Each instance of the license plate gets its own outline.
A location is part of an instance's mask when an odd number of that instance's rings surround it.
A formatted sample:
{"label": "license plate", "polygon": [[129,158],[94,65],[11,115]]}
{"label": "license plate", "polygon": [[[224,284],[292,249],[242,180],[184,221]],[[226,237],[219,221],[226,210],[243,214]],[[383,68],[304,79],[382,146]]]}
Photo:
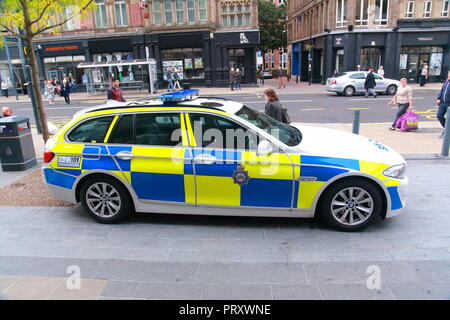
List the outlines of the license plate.
{"label": "license plate", "polygon": [[67,167],[78,168],[80,167],[81,157],[77,156],[58,156],[58,166],[61,167]]}

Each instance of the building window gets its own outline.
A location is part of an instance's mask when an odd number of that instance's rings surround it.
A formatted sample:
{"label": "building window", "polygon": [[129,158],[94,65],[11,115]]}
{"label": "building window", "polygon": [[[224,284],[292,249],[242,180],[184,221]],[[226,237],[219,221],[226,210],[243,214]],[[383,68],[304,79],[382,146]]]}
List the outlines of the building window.
{"label": "building window", "polygon": [[206,0],[199,0],[198,4],[199,8],[199,20],[203,21],[207,20],[207,13]]}
{"label": "building window", "polygon": [[183,24],[184,22],[184,15],[183,4],[183,0],[176,0],[176,15],[177,23],[179,24]]}
{"label": "building window", "polygon": [[193,0],[187,0],[187,5],[188,17],[188,21],[191,23],[195,22],[195,1]]}
{"label": "building window", "polygon": [[441,16],[444,17],[448,17],[449,15],[449,0],[444,0],[443,3],[442,11],[441,12]]}
{"label": "building window", "polygon": [[375,5],[376,3],[376,8],[375,23],[378,25],[387,25],[388,20],[388,16],[389,0],[376,0]]}
{"label": "building window", "polygon": [[[72,6],[66,6],[63,13],[63,19],[66,19],[74,15],[74,7]],[[67,31],[75,30],[75,22],[74,18],[73,18],[69,20],[63,25],[63,29]]]}
{"label": "building window", "polygon": [[97,3],[97,7],[95,9],[95,23],[96,27],[106,27],[108,26],[108,22],[106,10],[106,6],[105,5],[104,0],[97,0],[96,3]]}
{"label": "building window", "polygon": [[244,8],[246,13],[245,14],[245,24],[246,26],[250,26],[251,25],[250,6],[251,5],[246,5]]}
{"label": "building window", "polygon": [[423,16],[424,18],[428,18],[431,17],[432,1],[425,1],[424,4]]}
{"label": "building window", "polygon": [[154,0],[152,5],[153,9],[153,13],[154,23],[156,25],[161,25],[161,15],[160,8],[161,10],[160,1],[158,0]]}
{"label": "building window", "polygon": [[341,27],[346,25],[347,21],[347,0],[336,0],[336,27]]}
{"label": "building window", "polygon": [[368,25],[368,18],[369,0],[356,0],[356,13],[355,24],[358,25]]}
{"label": "building window", "polygon": [[165,23],[167,24],[171,24],[173,23],[172,14],[172,0],[164,0],[164,5],[165,19]]}
{"label": "building window", "polygon": [[128,21],[127,10],[125,1],[116,1],[115,3],[115,7],[116,25],[119,26],[126,26],[128,25]]}
{"label": "building window", "polygon": [[414,1],[407,1],[406,5],[405,16],[407,18],[412,18],[414,14]]}

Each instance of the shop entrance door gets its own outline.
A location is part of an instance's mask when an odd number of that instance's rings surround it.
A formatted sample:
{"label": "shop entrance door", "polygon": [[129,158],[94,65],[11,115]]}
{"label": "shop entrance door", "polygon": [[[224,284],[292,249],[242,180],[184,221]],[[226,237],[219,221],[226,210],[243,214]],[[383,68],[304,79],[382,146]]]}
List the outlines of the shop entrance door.
{"label": "shop entrance door", "polygon": [[241,79],[241,83],[245,83],[245,49],[229,49],[229,71],[232,67],[236,70],[238,67],[242,75]]}

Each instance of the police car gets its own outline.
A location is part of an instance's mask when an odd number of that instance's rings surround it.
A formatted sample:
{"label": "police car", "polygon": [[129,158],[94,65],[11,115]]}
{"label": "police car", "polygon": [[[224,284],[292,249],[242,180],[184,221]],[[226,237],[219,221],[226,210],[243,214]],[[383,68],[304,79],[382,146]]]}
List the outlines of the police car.
{"label": "police car", "polygon": [[308,126],[296,126],[283,124],[240,103],[222,98],[198,96],[198,90],[182,90],[149,100],[108,104],[81,110],[47,142],[44,157],[45,167],[43,171],[46,183],[52,194],[58,198],[73,203],[81,202],[86,211],[96,220],[106,223],[118,222],[133,212],[218,215],[321,218],[334,228],[346,231],[357,231],[369,225],[374,219],[394,216],[402,210],[405,204],[404,191],[408,183],[405,159],[389,147],[369,138],[340,131]]}

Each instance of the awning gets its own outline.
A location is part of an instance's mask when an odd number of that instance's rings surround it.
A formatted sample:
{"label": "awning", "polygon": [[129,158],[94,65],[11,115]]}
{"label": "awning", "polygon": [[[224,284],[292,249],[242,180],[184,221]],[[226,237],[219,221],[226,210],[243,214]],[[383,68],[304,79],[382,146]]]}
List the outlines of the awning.
{"label": "awning", "polygon": [[85,62],[78,64],[77,68],[91,68],[108,67],[116,66],[137,65],[146,65],[150,63],[151,62],[145,59],[135,59],[133,60],[109,61],[95,62]]}

